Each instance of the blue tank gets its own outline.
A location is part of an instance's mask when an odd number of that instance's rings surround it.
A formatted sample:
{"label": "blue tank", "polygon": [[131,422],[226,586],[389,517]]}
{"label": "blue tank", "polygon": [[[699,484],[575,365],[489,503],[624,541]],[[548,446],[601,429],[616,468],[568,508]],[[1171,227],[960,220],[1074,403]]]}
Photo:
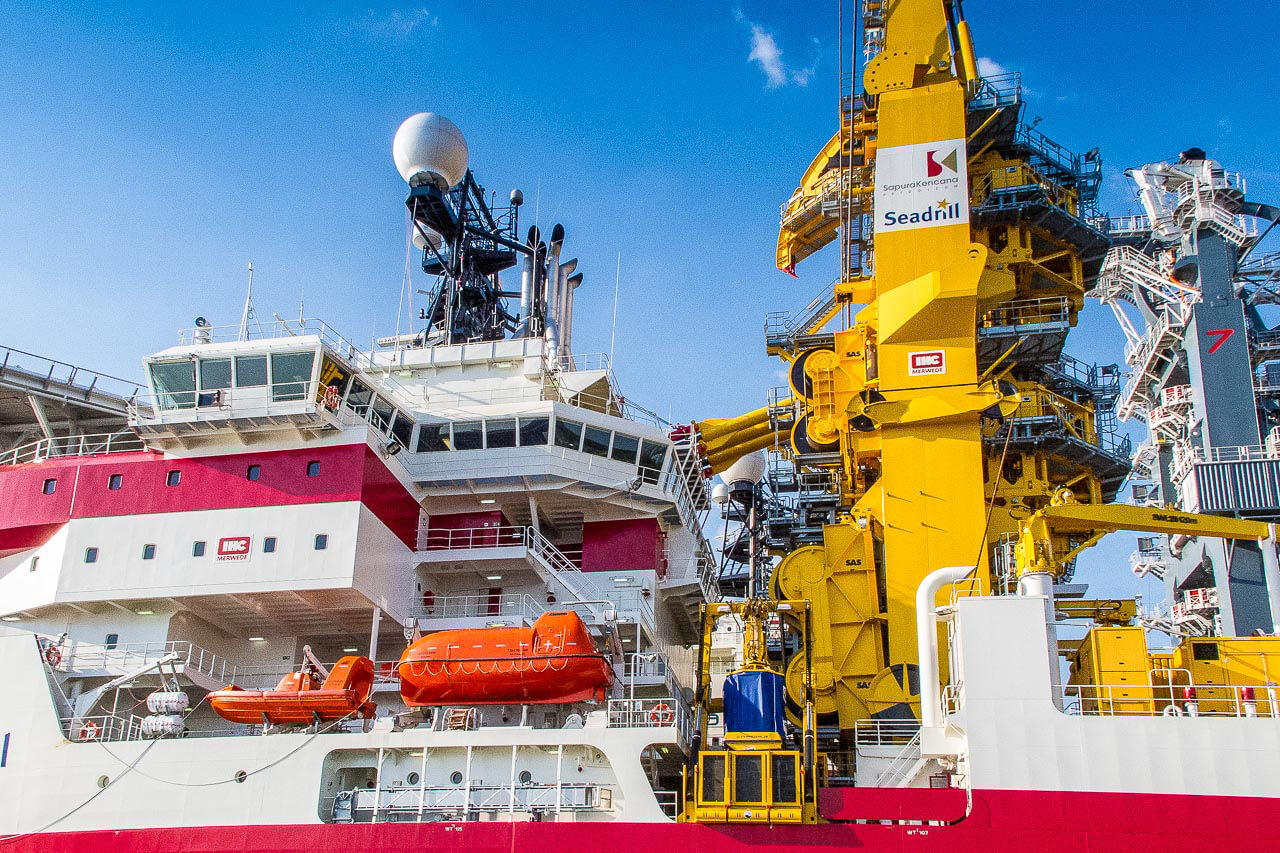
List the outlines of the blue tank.
{"label": "blue tank", "polygon": [[723,692],[725,729],[726,733],[743,732],[774,732],[785,737],[784,680],[781,674],[765,670],[736,672],[725,677]]}

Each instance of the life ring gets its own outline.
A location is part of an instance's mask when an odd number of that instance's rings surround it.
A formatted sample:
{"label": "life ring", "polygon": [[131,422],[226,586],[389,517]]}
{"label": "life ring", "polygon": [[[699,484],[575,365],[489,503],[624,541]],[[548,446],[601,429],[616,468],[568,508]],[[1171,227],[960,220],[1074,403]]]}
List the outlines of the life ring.
{"label": "life ring", "polygon": [[62,657],[59,647],[51,643],[47,643],[44,648],[43,655],[44,661],[51,667],[55,668],[61,663]]}
{"label": "life ring", "polygon": [[87,720],[81,727],[78,734],[79,741],[92,741],[98,738],[100,729],[98,724],[92,720]]}
{"label": "life ring", "polygon": [[1184,715],[1183,709],[1171,704],[1165,707],[1162,712],[1162,715],[1168,717],[1179,717]]}
{"label": "life ring", "polygon": [[667,726],[672,724],[675,720],[675,716],[674,712],[670,706],[664,702],[660,702],[652,708],[649,714],[649,719],[652,724],[660,726]]}

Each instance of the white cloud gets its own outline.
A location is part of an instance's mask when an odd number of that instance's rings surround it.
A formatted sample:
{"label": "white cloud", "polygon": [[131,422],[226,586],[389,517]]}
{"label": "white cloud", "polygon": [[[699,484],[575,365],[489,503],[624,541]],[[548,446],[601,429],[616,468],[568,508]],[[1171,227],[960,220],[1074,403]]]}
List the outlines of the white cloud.
{"label": "white cloud", "polygon": [[985,78],[998,77],[1010,73],[1009,70],[991,58],[985,57],[978,57],[977,64],[979,76]]}
{"label": "white cloud", "polygon": [[406,12],[394,11],[388,16],[376,18],[371,11],[368,23],[368,29],[373,35],[397,38],[404,38],[409,36],[420,27],[425,26],[437,27],[440,19],[425,8],[417,8]]}
{"label": "white cloud", "polygon": [[803,87],[808,85],[817,71],[818,59],[817,55],[810,66],[802,68],[789,68],[783,59],[782,51],[778,46],[774,35],[759,24],[747,19],[740,8],[735,7],[733,11],[735,20],[749,26],[751,34],[748,62],[755,62],[765,75],[765,88],[774,89],[791,84]]}

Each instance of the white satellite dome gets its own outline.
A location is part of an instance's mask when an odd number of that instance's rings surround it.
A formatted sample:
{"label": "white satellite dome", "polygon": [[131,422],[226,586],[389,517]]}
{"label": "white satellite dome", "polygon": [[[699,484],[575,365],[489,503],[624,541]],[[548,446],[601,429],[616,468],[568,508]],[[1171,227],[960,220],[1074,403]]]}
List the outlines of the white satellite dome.
{"label": "white satellite dome", "polygon": [[425,250],[429,244],[433,249],[438,250],[442,247],[444,240],[443,236],[438,232],[430,228],[421,229],[416,226],[413,230],[413,245],[420,250]]}
{"label": "white satellite dome", "polygon": [[409,117],[398,128],[393,141],[393,158],[400,175],[413,186],[429,180],[444,188],[457,185],[465,176],[468,165],[468,147],[460,131],[448,118],[426,111]]}
{"label": "white satellite dome", "polygon": [[764,477],[766,468],[766,462],[763,454],[757,452],[742,457],[735,462],[721,474],[722,480],[732,488],[735,483],[745,482],[753,485],[760,482]]}

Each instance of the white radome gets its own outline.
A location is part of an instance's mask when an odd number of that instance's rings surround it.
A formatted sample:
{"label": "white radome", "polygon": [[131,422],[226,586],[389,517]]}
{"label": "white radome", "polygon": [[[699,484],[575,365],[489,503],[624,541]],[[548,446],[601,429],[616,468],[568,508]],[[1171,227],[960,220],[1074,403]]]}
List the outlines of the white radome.
{"label": "white radome", "polygon": [[421,174],[443,187],[456,186],[465,175],[468,165],[468,150],[466,142],[459,129],[448,118],[426,111],[409,117],[399,127],[393,140],[393,158],[400,175],[411,184],[422,183]]}
{"label": "white radome", "polygon": [[757,452],[744,456],[735,462],[721,474],[721,479],[732,487],[732,483],[745,481],[754,484],[759,483],[764,478],[766,463],[763,454]]}
{"label": "white radome", "polygon": [[438,232],[433,229],[428,228],[424,229],[426,233],[415,226],[413,236],[413,245],[419,249],[426,249],[429,244],[434,249],[439,250],[444,242],[443,236]]}

